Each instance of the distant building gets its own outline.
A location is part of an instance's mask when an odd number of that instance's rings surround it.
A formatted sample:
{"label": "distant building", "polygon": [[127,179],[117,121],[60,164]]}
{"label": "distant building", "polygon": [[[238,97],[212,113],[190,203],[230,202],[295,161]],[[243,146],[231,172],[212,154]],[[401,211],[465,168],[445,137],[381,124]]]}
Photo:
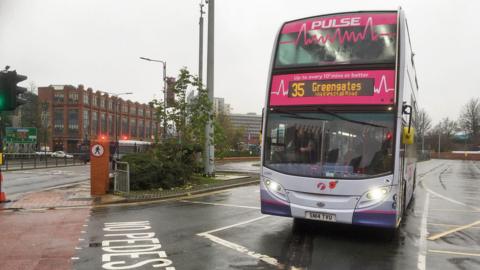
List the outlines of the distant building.
{"label": "distant building", "polygon": [[[94,91],[90,88],[85,90],[83,84],[76,87],[69,85],[50,85],[50,86],[38,88],[39,100],[42,104],[44,102],[48,103],[47,119],[49,119],[49,134],[51,134],[48,146],[55,151],[60,150],[64,150],[68,152],[74,152],[78,151],[78,146],[85,140],[96,139],[101,136],[105,136],[111,140],[115,139],[116,134],[119,139],[127,138],[132,140],[153,141],[155,135],[159,137],[160,125],[155,119],[154,109],[149,105],[122,99],[100,91]],[[118,131],[117,135],[114,131]]]}
{"label": "distant building", "polygon": [[214,111],[217,116],[220,112],[221,113],[228,115],[230,114],[230,104],[225,103],[225,102],[224,98],[215,97],[214,99],[213,106]]}
{"label": "distant building", "polygon": [[[231,108],[230,104],[225,103],[225,99],[224,98],[214,97],[213,104],[213,111],[217,116],[220,112],[221,113],[228,115],[231,113]],[[187,99],[187,103],[190,103],[194,101],[197,97],[194,92],[195,91],[191,91],[187,96],[186,101]]]}
{"label": "distant building", "polygon": [[260,140],[259,139],[261,129],[261,125],[262,121],[261,115],[257,115],[256,113],[249,113],[245,114],[229,114],[232,125],[236,128],[243,128],[245,131],[244,143],[248,144],[259,144]]}

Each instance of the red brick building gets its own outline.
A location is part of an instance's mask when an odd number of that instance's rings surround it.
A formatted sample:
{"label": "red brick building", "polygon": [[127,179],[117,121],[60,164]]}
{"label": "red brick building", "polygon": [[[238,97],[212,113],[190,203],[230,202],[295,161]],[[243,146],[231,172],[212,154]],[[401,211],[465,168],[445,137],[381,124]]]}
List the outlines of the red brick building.
{"label": "red brick building", "polygon": [[73,153],[78,151],[78,146],[85,140],[95,139],[104,136],[109,138],[113,141],[115,138],[115,131],[117,130],[119,139],[127,138],[130,140],[153,141],[155,137],[159,135],[160,125],[155,119],[155,114],[154,110],[150,105],[134,102],[113,96],[101,91],[94,91],[90,88],[86,89],[81,84],[76,88],[70,85],[50,85],[49,87],[38,87],[39,99],[41,103],[45,102],[48,103],[49,139],[48,146],[55,151],[62,150]]}

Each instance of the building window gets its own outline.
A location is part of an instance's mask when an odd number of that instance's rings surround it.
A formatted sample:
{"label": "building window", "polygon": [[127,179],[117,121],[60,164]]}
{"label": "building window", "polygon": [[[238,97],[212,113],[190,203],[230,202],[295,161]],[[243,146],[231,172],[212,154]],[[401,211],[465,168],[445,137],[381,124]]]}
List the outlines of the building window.
{"label": "building window", "polygon": [[106,98],[102,97],[100,99],[100,107],[103,109],[107,108],[105,106],[105,99]]}
{"label": "building window", "polygon": [[59,90],[61,91],[55,91],[54,94],[54,102],[58,104],[60,104],[64,103],[64,94],[63,90]]}
{"label": "building window", "polygon": [[95,107],[99,106],[98,105],[98,97],[96,96],[92,96],[92,105]]}
{"label": "building window", "polygon": [[83,112],[83,131],[87,138],[90,134],[90,127],[89,114],[89,110],[84,109]]}
{"label": "building window", "polygon": [[69,109],[68,112],[68,134],[71,135],[77,135],[79,130],[79,122],[78,118],[79,114],[78,113],[78,109]]}
{"label": "building window", "polygon": [[139,136],[139,137],[143,139],[145,136],[144,124],[144,120],[139,120],[138,124]]}
{"label": "building window", "polygon": [[107,132],[107,125],[106,114],[103,112],[100,113],[101,127],[101,133],[104,134]]}
{"label": "building window", "polygon": [[151,138],[151,123],[148,119],[145,123],[146,129],[146,138],[149,139]]}
{"label": "building window", "polygon": [[135,119],[130,119],[130,133],[132,137],[137,137],[137,134],[136,123]]}
{"label": "building window", "polygon": [[139,116],[143,117],[144,115],[144,109],[143,108],[139,108],[138,111],[138,116]]}
{"label": "building window", "polygon": [[113,100],[109,100],[108,103],[108,109],[109,111],[113,111]]}
{"label": "building window", "polygon": [[128,113],[128,107],[126,103],[123,103],[122,108],[122,112],[124,113]]}
{"label": "building window", "polygon": [[122,127],[121,132],[122,136],[127,136],[127,137],[129,136],[128,127],[128,119],[124,118],[123,117],[121,122],[122,124],[121,129]]}
{"label": "building window", "polygon": [[136,114],[136,107],[132,105],[131,107],[130,105],[130,110],[129,114],[135,116]]}
{"label": "building window", "polygon": [[153,136],[156,138],[158,135],[158,123],[154,123],[153,126],[153,133],[154,131]]}
{"label": "building window", "polygon": [[68,95],[68,103],[71,104],[77,104],[78,102],[78,92],[70,92]]}
{"label": "building window", "polygon": [[108,120],[109,132],[110,136],[113,136],[114,134],[114,124],[113,115],[111,114],[108,115]]}
{"label": "building window", "polygon": [[97,135],[98,125],[98,112],[94,111],[92,111],[92,135]]}
{"label": "building window", "polygon": [[83,96],[83,102],[85,105],[89,105],[90,104],[89,99],[89,95],[88,93],[84,93]]}
{"label": "building window", "polygon": [[54,133],[57,135],[62,135],[64,131],[64,116],[63,114],[64,110],[62,109],[55,109],[54,112]]}

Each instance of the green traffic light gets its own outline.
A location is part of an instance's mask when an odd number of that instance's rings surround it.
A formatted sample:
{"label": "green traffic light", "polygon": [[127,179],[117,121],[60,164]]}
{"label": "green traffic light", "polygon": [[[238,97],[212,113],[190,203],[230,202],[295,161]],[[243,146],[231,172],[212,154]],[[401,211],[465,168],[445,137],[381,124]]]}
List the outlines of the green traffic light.
{"label": "green traffic light", "polygon": [[25,88],[17,86],[17,83],[23,81],[28,78],[23,75],[17,74],[16,71],[10,71],[6,72],[0,72],[0,111],[10,111],[14,110],[19,106],[25,102],[20,96],[27,90]]}

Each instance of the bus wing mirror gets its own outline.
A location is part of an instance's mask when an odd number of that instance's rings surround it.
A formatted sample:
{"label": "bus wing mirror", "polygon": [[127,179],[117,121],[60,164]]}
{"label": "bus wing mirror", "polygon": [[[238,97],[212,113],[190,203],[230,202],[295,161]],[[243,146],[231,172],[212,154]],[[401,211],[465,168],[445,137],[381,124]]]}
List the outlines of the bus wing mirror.
{"label": "bus wing mirror", "polygon": [[414,140],[414,135],[415,131],[413,127],[404,127],[403,129],[402,140],[402,144],[406,144],[409,145],[413,144]]}
{"label": "bus wing mirror", "polygon": [[410,133],[411,126],[412,122],[412,106],[410,105],[403,105],[402,109],[402,113],[408,115],[409,115],[409,119],[408,132]]}

